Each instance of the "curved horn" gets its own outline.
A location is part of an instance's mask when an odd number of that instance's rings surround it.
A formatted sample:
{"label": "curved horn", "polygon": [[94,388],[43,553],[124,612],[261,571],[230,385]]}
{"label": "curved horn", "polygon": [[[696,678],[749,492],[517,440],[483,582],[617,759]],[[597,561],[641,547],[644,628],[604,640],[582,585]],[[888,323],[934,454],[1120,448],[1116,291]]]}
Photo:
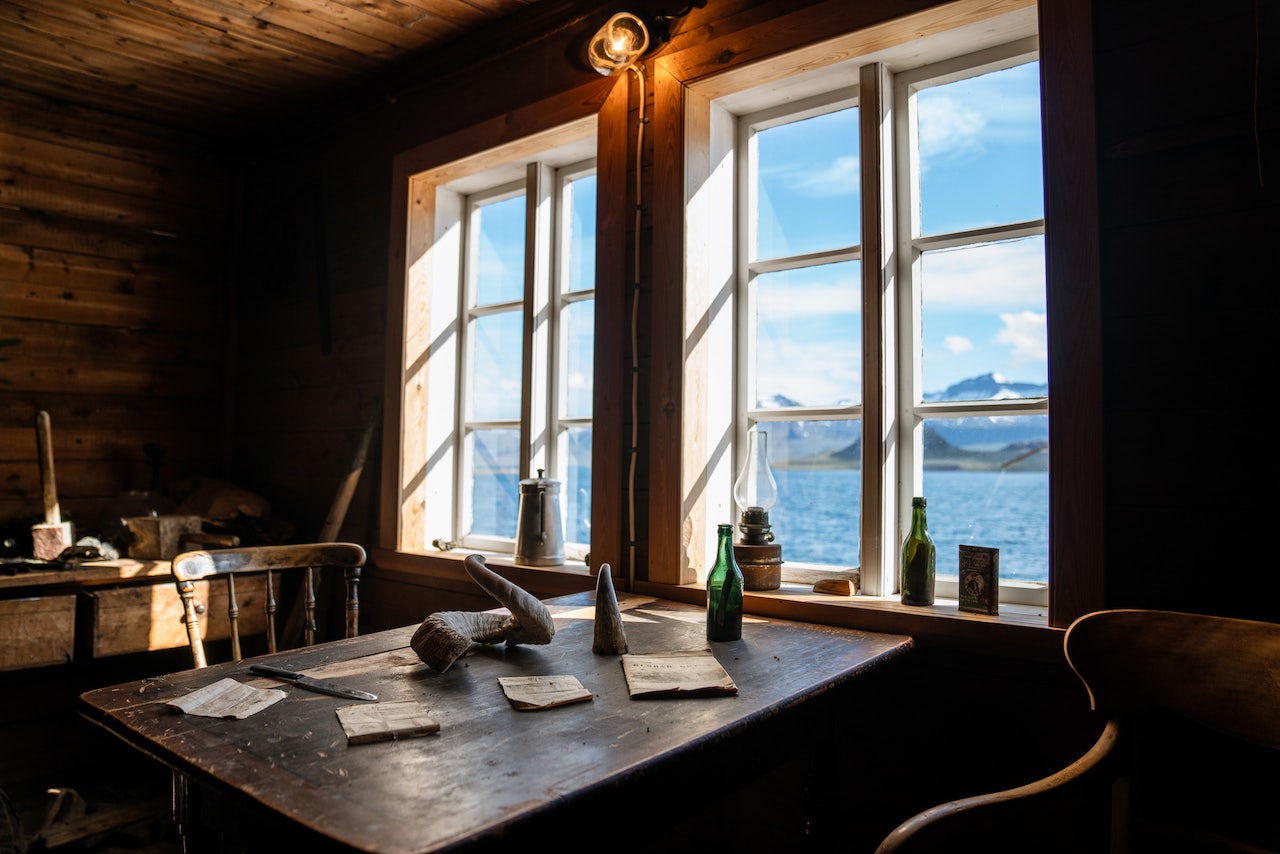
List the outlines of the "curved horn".
{"label": "curved horn", "polygon": [[510,615],[487,612],[443,611],[429,615],[413,634],[410,645],[422,662],[443,673],[475,645],[504,642],[508,645],[550,643],[555,631],[554,620],[545,605],[535,597],[489,569],[480,555],[473,554],[465,557],[464,566],[471,577],[478,585],[509,610]]}
{"label": "curved horn", "polygon": [[489,569],[481,555],[473,554],[464,558],[464,567],[475,582],[511,612],[511,623],[504,638],[508,646],[523,643],[544,644],[550,643],[555,631],[554,620],[545,605],[536,597]]}

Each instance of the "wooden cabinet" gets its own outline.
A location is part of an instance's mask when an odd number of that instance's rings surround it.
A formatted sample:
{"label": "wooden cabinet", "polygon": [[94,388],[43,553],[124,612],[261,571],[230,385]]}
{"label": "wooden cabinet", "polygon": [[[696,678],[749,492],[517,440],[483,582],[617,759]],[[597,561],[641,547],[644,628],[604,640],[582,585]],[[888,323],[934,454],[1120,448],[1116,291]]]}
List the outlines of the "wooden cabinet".
{"label": "wooden cabinet", "polygon": [[[101,588],[84,591],[90,654],[95,657],[182,647],[188,644],[181,601],[174,585],[166,579],[164,583]],[[202,638],[207,641],[229,638],[230,634],[225,580],[196,582],[197,606],[203,609],[200,624]],[[266,633],[265,578],[245,578],[237,582],[239,605],[238,623],[242,636]]]}
{"label": "wooden cabinet", "polygon": [[[168,561],[123,559],[88,563],[70,570],[40,570],[0,577],[0,671],[67,664],[80,657],[93,658],[184,647],[188,644],[180,599],[170,573]],[[197,583],[198,602],[206,609],[201,620],[202,637],[207,641],[230,637],[225,583],[221,579]],[[245,578],[237,584],[241,636],[265,634],[265,578]]]}
{"label": "wooden cabinet", "polygon": [[0,671],[64,664],[72,660],[74,647],[76,616],[76,596],[72,594],[46,595],[0,600]]}

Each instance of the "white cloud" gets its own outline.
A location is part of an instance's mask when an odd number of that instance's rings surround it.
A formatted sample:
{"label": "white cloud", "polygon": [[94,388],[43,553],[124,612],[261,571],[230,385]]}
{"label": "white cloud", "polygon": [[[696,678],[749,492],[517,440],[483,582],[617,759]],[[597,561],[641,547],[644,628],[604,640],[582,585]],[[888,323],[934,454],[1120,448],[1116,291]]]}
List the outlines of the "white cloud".
{"label": "white cloud", "polygon": [[1043,306],[1045,299],[1043,242],[1037,238],[979,245],[959,250],[945,250],[926,253],[923,263],[923,286],[928,308],[959,307],[975,309],[984,307],[1014,309]]}
{"label": "white cloud", "polygon": [[996,342],[1009,346],[1015,364],[1047,360],[1046,314],[1042,313],[1024,311],[1016,313],[1001,313],[1000,318],[1005,327],[995,335]]}
{"label": "white cloud", "polygon": [[973,343],[968,337],[957,335],[949,335],[944,340],[944,344],[945,348],[954,354],[959,354],[973,349]]}

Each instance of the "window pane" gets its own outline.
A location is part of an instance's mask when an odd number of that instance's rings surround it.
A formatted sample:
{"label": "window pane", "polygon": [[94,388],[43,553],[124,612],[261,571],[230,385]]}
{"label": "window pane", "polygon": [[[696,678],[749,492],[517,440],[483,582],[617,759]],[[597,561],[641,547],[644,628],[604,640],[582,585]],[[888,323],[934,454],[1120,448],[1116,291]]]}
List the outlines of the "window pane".
{"label": "window pane", "polygon": [[514,537],[516,532],[518,509],[518,490],[519,430],[502,428],[477,430],[470,433],[467,449],[469,455],[468,468],[471,472],[471,534]]}
{"label": "window pane", "polygon": [[854,420],[759,423],[757,429],[768,434],[770,465],[779,489],[779,500],[769,512],[771,526],[777,542],[782,545],[783,562],[814,563],[850,567],[859,565],[861,423]]}
{"label": "window pane", "polygon": [[1048,417],[1036,416],[948,419],[927,419],[924,423],[924,494],[928,501],[929,530],[937,546],[937,570],[940,575],[958,575],[958,545],[966,544],[1000,548],[999,569],[1000,579],[1048,582]]}
{"label": "window pane", "polygon": [[860,244],[857,108],[850,108],[762,130],[756,133],[756,247],[753,259],[774,258]]}
{"label": "window pane", "polygon": [[923,398],[927,401],[1040,397],[1047,395],[1047,334],[1043,236],[924,253],[921,264],[923,344],[922,353]]}
{"label": "window pane", "polygon": [[921,228],[923,234],[934,234],[1043,217],[1043,204],[1038,61],[919,91],[917,99]]}
{"label": "window pane", "polygon": [[505,200],[484,204],[477,207],[472,219],[476,245],[475,268],[476,306],[523,299],[524,273],[525,199],[522,195]]}
{"label": "window pane", "polygon": [[520,418],[522,386],[521,378],[522,340],[521,313],[514,311],[474,318],[471,322],[471,333],[469,338],[472,360],[472,372],[469,388],[470,410],[467,416],[473,420],[507,420]]}
{"label": "window pane", "polygon": [[586,417],[591,415],[593,402],[594,338],[594,300],[583,300],[566,305],[561,315],[565,348],[564,361],[566,374],[563,378],[564,388],[564,414],[568,417]]}
{"label": "window pane", "polygon": [[824,406],[860,402],[861,360],[860,263],[851,261],[764,274],[756,277],[755,358],[755,388],[753,398],[755,407]]}
{"label": "window pane", "polygon": [[568,182],[565,191],[569,217],[568,226],[569,230],[568,257],[562,261],[567,263],[568,277],[568,291],[588,290],[594,288],[595,258],[596,192],[596,176],[592,175]]}
{"label": "window pane", "polygon": [[591,500],[591,474],[592,432],[590,427],[567,429],[567,473],[564,495],[566,542],[590,544]]}

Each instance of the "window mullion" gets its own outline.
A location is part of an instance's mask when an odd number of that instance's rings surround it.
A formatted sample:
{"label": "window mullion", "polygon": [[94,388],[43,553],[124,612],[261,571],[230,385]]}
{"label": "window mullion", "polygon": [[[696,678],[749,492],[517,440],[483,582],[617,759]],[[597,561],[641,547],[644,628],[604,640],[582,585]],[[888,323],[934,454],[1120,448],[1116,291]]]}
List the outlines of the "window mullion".
{"label": "window mullion", "polygon": [[888,93],[892,92],[890,74],[880,63],[861,67],[859,93],[861,181],[863,346],[861,500],[860,555],[860,591],[870,595],[889,595],[896,591],[896,515],[898,480],[895,475],[899,443],[886,440],[893,435],[899,391],[895,379],[900,359],[896,347],[894,296],[898,278],[889,260],[895,257],[896,218],[893,137],[894,104]]}
{"label": "window mullion", "polygon": [[524,328],[524,351],[522,361],[522,404],[520,437],[521,477],[531,476],[538,470],[554,472],[554,455],[549,433],[551,393],[547,368],[552,340],[551,296],[552,244],[555,203],[555,170],[539,161],[527,165],[526,230]]}

